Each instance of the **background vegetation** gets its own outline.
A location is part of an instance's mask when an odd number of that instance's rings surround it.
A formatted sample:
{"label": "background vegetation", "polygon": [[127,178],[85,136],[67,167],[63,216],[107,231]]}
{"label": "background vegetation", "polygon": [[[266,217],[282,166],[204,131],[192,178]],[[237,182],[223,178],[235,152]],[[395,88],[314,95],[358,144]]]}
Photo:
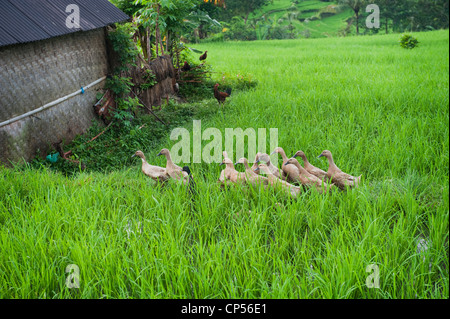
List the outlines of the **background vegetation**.
{"label": "background vegetation", "polygon": [[[280,0],[250,1],[226,0],[226,9],[217,5],[215,1],[206,1],[199,7],[216,20],[220,21],[225,28],[221,30],[213,26],[209,28],[209,32],[202,32],[199,38],[204,38],[208,41],[229,40],[248,40],[310,38],[357,35],[358,34],[370,34],[413,31],[435,30],[449,27],[449,3],[445,0],[430,1],[422,0],[338,0],[334,1],[304,0]],[[367,16],[372,12],[366,12],[366,6],[372,3],[377,4],[380,9],[381,25],[379,29],[368,29],[365,23]]]}

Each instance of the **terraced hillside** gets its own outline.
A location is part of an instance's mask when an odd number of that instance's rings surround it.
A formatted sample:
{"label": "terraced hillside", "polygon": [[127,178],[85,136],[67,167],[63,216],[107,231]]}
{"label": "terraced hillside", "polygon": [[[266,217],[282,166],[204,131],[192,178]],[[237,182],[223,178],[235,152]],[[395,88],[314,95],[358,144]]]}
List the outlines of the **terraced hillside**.
{"label": "terraced hillside", "polygon": [[301,37],[305,37],[318,38],[332,36],[347,33],[352,31],[351,27],[348,27],[354,14],[351,9],[338,5],[337,2],[325,2],[314,0],[299,1],[283,0],[274,0],[273,3],[258,10],[249,16],[249,20],[257,21],[258,20],[265,20],[272,23],[286,26],[290,24],[296,29],[292,32],[295,32]]}

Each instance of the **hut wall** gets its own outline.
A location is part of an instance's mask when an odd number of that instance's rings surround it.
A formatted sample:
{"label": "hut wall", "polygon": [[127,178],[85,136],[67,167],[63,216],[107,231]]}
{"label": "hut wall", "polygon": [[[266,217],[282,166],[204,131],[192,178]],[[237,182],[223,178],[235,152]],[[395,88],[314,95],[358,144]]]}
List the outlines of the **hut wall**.
{"label": "hut wall", "polygon": [[[14,45],[0,48],[0,123],[33,110],[70,94],[106,75],[108,71],[108,58],[104,29],[98,29],[87,32],[80,32],[37,42]],[[0,128],[0,164],[9,164],[9,161],[16,162],[23,158],[27,161],[38,155],[45,157],[51,148],[51,144],[59,140],[70,141],[78,134],[85,132],[91,124],[92,120],[95,116],[93,106],[96,101],[96,95],[99,89],[103,88],[105,83],[101,82],[84,93],[36,114]]]}

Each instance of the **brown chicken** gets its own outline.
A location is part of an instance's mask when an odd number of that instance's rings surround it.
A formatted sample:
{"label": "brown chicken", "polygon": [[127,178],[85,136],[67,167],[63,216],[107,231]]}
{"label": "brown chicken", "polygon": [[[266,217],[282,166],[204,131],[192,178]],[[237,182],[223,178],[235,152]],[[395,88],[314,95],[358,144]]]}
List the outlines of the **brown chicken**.
{"label": "brown chicken", "polygon": [[230,88],[226,89],[226,92],[222,92],[218,90],[219,84],[215,84],[214,89],[214,96],[217,100],[220,106],[221,103],[224,104],[227,97],[229,97],[231,94],[231,90]]}
{"label": "brown chicken", "polygon": [[185,72],[192,70],[191,69],[191,68],[190,64],[186,61],[185,60],[183,67],[180,69]]}
{"label": "brown chicken", "polygon": [[201,61],[202,61],[206,60],[207,56],[207,52],[209,51],[205,51],[204,54],[201,55],[199,59]]}

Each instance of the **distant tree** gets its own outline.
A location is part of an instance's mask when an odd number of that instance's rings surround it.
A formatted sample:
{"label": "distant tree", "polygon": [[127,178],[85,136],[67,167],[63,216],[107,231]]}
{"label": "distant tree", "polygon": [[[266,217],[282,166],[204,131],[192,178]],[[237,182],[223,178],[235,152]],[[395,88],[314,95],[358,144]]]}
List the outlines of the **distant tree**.
{"label": "distant tree", "polygon": [[415,15],[414,10],[414,6],[415,0],[393,0],[387,4],[387,11],[386,13],[388,17],[391,17],[392,21],[392,25],[393,31],[402,32],[406,29],[408,24],[411,24],[410,20],[413,15]]}
{"label": "distant tree", "polygon": [[378,5],[380,9],[380,14],[383,21],[386,33],[388,33],[390,21],[392,22],[392,28],[394,32],[403,32],[407,30],[429,30],[449,27],[449,0],[370,0],[369,3],[374,3]]}
{"label": "distant tree", "polygon": [[246,25],[248,18],[250,14],[251,13],[260,8],[270,3],[272,1],[270,0],[226,0],[226,8],[231,11],[236,15],[242,16]]}
{"label": "distant tree", "polygon": [[201,0],[199,5],[197,5],[197,9],[198,9],[204,12],[214,19],[218,19],[220,15],[220,12],[224,10],[222,5],[226,5],[224,1],[223,4],[215,4],[215,0]]}
{"label": "distant tree", "polygon": [[359,35],[359,19],[361,10],[364,9],[367,2],[366,0],[339,0],[339,4],[345,5],[349,7],[354,11],[356,20],[356,34]]}
{"label": "distant tree", "polygon": [[414,1],[413,12],[412,16],[414,17],[415,28],[419,30],[432,29],[449,28],[449,0],[418,0]]}
{"label": "distant tree", "polygon": [[368,2],[378,5],[380,9],[380,17],[383,21],[385,29],[385,33],[388,34],[389,32],[389,19],[392,19],[392,14],[391,16],[393,4],[397,2],[397,0],[372,0]]}
{"label": "distant tree", "polygon": [[181,1],[173,0],[134,0],[134,5],[137,5],[141,7],[135,14],[134,20],[136,24],[145,28],[147,37],[147,56],[149,61],[151,60],[150,37],[151,30],[154,32],[156,55],[165,54],[163,43],[163,38],[165,38],[166,47],[165,50],[170,51],[173,43],[179,39],[181,32],[186,25],[184,21],[185,19],[196,7],[198,0],[185,0]]}
{"label": "distant tree", "polygon": [[139,4],[135,4],[135,1],[123,0],[108,0],[125,13],[130,16],[133,16],[139,9],[143,8],[143,6]]}
{"label": "distant tree", "polygon": [[200,10],[202,9],[197,9],[196,11],[192,11],[184,20],[185,27],[194,30],[194,34],[198,34],[199,39],[203,39],[208,36],[207,32],[208,28],[213,27],[221,27],[221,24],[216,20],[211,18],[207,12]]}
{"label": "distant tree", "polygon": [[201,0],[205,3],[211,3],[215,5],[216,6],[217,6],[221,7],[226,8],[226,1],[224,0]]}

